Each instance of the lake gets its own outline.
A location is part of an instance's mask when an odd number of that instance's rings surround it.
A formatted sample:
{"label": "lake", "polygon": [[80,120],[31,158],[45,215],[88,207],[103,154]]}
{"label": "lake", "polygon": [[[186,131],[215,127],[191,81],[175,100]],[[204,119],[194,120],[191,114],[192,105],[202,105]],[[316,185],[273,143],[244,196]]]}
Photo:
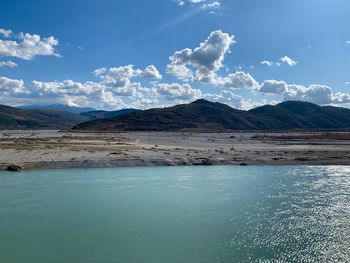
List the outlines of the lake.
{"label": "lake", "polygon": [[211,167],[175,167],[53,170],[28,171],[17,173],[0,172],[0,263],[28,262],[43,263],[59,262],[64,263],[97,262],[148,263],[271,262],[350,262],[350,167],[328,166],[321,167],[295,166],[250,166],[244,167],[215,166]]}

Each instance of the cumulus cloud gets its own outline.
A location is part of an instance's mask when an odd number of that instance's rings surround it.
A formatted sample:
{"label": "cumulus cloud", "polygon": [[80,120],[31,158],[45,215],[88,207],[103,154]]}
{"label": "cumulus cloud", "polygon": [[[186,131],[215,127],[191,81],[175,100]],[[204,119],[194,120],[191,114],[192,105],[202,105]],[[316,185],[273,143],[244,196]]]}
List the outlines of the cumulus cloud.
{"label": "cumulus cloud", "polygon": [[221,3],[217,1],[215,1],[213,2],[204,4],[200,7],[203,9],[219,9],[221,7]]}
{"label": "cumulus cloud", "polygon": [[328,104],[332,103],[332,90],[330,87],[323,85],[317,84],[313,84],[306,87],[299,85],[288,85],[288,91],[285,95],[285,100],[296,100],[307,101],[322,105]]}
{"label": "cumulus cloud", "polygon": [[99,99],[100,97],[100,102],[102,107],[106,109],[115,109],[126,108],[127,106],[122,99],[111,92],[102,90]]}
{"label": "cumulus cloud", "polygon": [[90,95],[94,93],[103,89],[103,86],[100,84],[95,82],[89,81],[82,83],[71,80],[65,80],[61,82],[53,81],[55,82],[45,82],[34,80],[31,84],[35,91],[37,91],[41,96],[46,94],[65,95],[77,96],[84,95]]}
{"label": "cumulus cloud", "polygon": [[12,31],[11,30],[1,29],[0,27],[0,35],[1,35],[6,38],[10,37],[12,35]]}
{"label": "cumulus cloud", "polygon": [[275,66],[282,66],[280,65],[285,64],[292,67],[292,66],[296,66],[298,62],[288,56],[283,56],[277,61],[264,60],[260,62],[261,65],[270,66],[268,67]]}
{"label": "cumulus cloud", "polygon": [[191,101],[200,98],[202,95],[201,90],[192,88],[189,84],[186,83],[181,85],[182,84],[174,83],[169,84],[165,83],[162,83],[155,86],[156,90],[159,94],[164,96],[168,100],[174,100]]}
{"label": "cumulus cloud", "polygon": [[259,89],[259,91],[264,93],[279,94],[283,94],[287,92],[288,90],[288,85],[287,83],[283,81],[271,80],[265,80],[261,85]]}
{"label": "cumulus cloud", "polygon": [[24,82],[23,80],[12,79],[5,77],[0,77],[0,92],[4,92],[8,94],[24,94],[29,92],[25,89]]}
{"label": "cumulus cloud", "polygon": [[183,81],[199,82],[209,84],[213,86],[232,89],[249,89],[253,90],[258,89],[259,85],[257,81],[248,73],[240,71],[224,76],[219,76],[218,72],[224,67],[223,63],[226,55],[230,52],[230,48],[235,42],[234,36],[224,33],[220,30],[212,32],[207,39],[194,49],[186,48],[176,52],[169,58],[170,62],[167,66],[167,73],[174,76]]}
{"label": "cumulus cloud", "polygon": [[337,92],[333,94],[332,95],[332,103],[337,104],[343,104],[350,103],[350,94],[347,93]]}
{"label": "cumulus cloud", "polygon": [[150,65],[146,67],[143,73],[143,77],[156,79],[158,80],[162,79],[162,75],[160,73],[154,65]]}
{"label": "cumulus cloud", "polygon": [[141,82],[137,81],[133,81],[134,78],[142,78],[158,80],[162,79],[162,76],[154,65],[149,65],[143,70],[139,69],[135,69],[133,65],[125,65],[127,66],[113,67],[108,69],[106,68],[99,68],[94,71],[94,75],[99,77],[102,85],[106,86],[112,92],[116,95],[122,96],[137,97],[141,97],[140,90],[142,86]]}
{"label": "cumulus cloud", "polygon": [[201,9],[217,9],[221,7],[221,5],[220,1],[216,1],[200,0],[172,0],[175,2],[180,6],[184,6],[187,3],[191,4],[193,6],[200,6]]}
{"label": "cumulus cloud", "polygon": [[286,64],[290,66],[294,66],[297,65],[298,62],[291,58],[287,56],[284,56],[280,58],[280,60],[281,62]]}
{"label": "cumulus cloud", "polygon": [[[241,89],[256,91],[252,94],[271,94],[287,100],[301,100],[313,102],[319,104],[339,104],[350,103],[350,94],[337,92],[335,94],[329,86],[314,84],[308,86],[289,84],[280,80],[265,80],[261,84],[249,73],[239,70],[235,72],[224,74],[224,60],[235,40],[233,36],[218,30],[212,32],[207,39],[194,48],[186,48],[176,52],[169,57],[170,62],[167,66],[167,72],[181,80],[177,83],[161,83],[163,76],[154,65],[150,65],[143,69],[136,68],[132,65],[127,65],[115,67],[100,67],[93,71],[94,81],[77,82],[72,80],[54,81],[43,81],[35,80],[31,82],[30,89],[26,88],[23,80],[18,80],[0,77],[0,101],[11,98],[17,101],[21,99],[28,101],[32,100],[35,103],[46,102],[66,103],[70,105],[91,106],[108,109],[131,107],[143,109],[158,106],[168,106],[182,102],[189,102],[199,98],[203,98],[224,103],[236,108],[247,109],[262,103],[245,99],[241,96],[234,94],[234,90]],[[0,55],[9,54],[14,57],[19,57],[23,59],[31,59],[38,55],[58,55],[54,49],[57,44],[55,39],[41,39],[38,35],[21,34],[19,42],[11,40],[0,40]],[[277,62],[267,61],[260,62],[265,65],[276,65],[283,63],[291,66],[298,63],[286,55]],[[198,83],[220,88],[219,92],[203,94],[201,90],[194,87]],[[9,61],[0,62],[0,66],[15,66],[15,62]],[[193,4],[197,3],[208,4],[215,2],[194,0]]]}
{"label": "cumulus cloud", "polygon": [[[130,107],[146,108],[155,105],[160,101],[157,99],[161,97],[173,103],[180,101],[189,101],[201,97],[201,91],[193,88],[188,84],[167,84],[157,82],[163,77],[154,65],[147,66],[144,70],[136,68],[132,65],[127,65],[123,66],[107,68],[105,67],[98,68],[92,72],[98,79],[98,81],[77,82],[70,80],[47,82],[35,80],[31,82],[32,94],[38,98],[57,98],[58,101],[83,106],[94,104],[107,109]],[[150,88],[144,87],[142,83],[147,83],[152,86]]]}
{"label": "cumulus cloud", "polygon": [[334,103],[344,103],[346,100],[346,95],[338,93],[338,95],[334,94],[331,87],[325,85],[317,84],[312,84],[306,87],[302,85],[292,84],[288,84],[284,81],[270,80],[266,80],[260,85],[259,92],[272,94],[279,95],[283,96],[284,100],[292,100],[307,101],[318,104],[323,105]]}
{"label": "cumulus cloud", "polygon": [[266,60],[265,60],[261,61],[261,63],[262,65],[271,66],[275,65],[275,62]]}
{"label": "cumulus cloud", "polygon": [[212,32],[207,39],[194,49],[187,48],[175,52],[170,58],[170,63],[167,67],[167,72],[183,80],[189,80],[203,82],[211,82],[211,80],[215,78],[216,74],[223,66],[223,61],[226,55],[230,50],[230,46],[235,43],[234,37],[219,30]]}
{"label": "cumulus cloud", "polygon": [[244,101],[243,97],[235,94],[233,92],[225,90],[223,90],[218,94],[206,94],[205,93],[204,98],[210,101],[219,102],[225,104],[226,104],[234,108],[238,108],[239,109],[243,108],[245,102]]}
{"label": "cumulus cloud", "polygon": [[14,57],[26,60],[31,60],[37,56],[56,56],[56,57],[60,56],[55,49],[58,44],[58,40],[53,37],[43,38],[36,34],[21,33],[18,35],[19,41],[15,40],[0,40],[0,56],[10,57]]}
{"label": "cumulus cloud", "polygon": [[0,61],[0,67],[8,67],[12,68],[17,66],[17,64],[15,62],[11,61]]}
{"label": "cumulus cloud", "polygon": [[226,77],[219,77],[213,78],[210,83],[220,87],[234,89],[242,89],[255,90],[259,88],[259,84],[249,73],[241,72],[243,71],[239,71],[230,74]]}

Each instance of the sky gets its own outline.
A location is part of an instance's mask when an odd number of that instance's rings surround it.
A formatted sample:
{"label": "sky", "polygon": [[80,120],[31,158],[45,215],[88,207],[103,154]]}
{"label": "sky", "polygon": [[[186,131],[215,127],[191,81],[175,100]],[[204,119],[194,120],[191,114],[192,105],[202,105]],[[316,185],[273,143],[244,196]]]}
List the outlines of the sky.
{"label": "sky", "polygon": [[62,0],[58,1],[38,0],[13,0],[0,2],[0,104],[15,106],[38,104],[54,104],[58,103],[82,107],[93,107],[97,109],[115,110],[129,107],[144,109],[190,102],[202,98],[227,104],[235,108],[248,109],[265,104],[274,104],[287,100],[307,101],[323,105],[350,107],[350,1],[346,0],[140,0],[119,1],[111,0]]}

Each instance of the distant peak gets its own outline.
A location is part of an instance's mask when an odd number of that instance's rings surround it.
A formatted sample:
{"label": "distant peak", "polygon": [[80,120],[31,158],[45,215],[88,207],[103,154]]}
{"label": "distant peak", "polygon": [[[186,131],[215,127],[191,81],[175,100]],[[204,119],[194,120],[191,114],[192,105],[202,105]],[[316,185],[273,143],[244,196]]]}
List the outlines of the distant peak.
{"label": "distant peak", "polygon": [[283,105],[305,105],[320,106],[318,105],[317,104],[306,101],[298,101],[292,100],[290,101],[285,101],[278,104],[276,104],[280,106]]}
{"label": "distant peak", "polygon": [[199,99],[194,101],[193,100],[192,104],[210,104],[213,103],[209,101],[204,99]]}

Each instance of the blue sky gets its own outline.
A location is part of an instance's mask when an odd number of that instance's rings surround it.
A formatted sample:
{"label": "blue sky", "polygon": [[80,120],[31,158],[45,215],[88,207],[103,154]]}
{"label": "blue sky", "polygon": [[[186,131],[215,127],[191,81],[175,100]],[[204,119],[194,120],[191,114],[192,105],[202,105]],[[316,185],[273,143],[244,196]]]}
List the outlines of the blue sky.
{"label": "blue sky", "polygon": [[291,99],[348,107],[350,100],[348,92],[350,88],[350,2],[346,0],[205,0],[172,0],[134,1],[90,0],[73,1],[13,0],[0,3],[0,103],[13,105],[63,103],[107,109],[115,109],[129,107],[149,108],[187,102],[200,98],[226,103],[237,108],[248,108],[267,103],[274,103]]}

